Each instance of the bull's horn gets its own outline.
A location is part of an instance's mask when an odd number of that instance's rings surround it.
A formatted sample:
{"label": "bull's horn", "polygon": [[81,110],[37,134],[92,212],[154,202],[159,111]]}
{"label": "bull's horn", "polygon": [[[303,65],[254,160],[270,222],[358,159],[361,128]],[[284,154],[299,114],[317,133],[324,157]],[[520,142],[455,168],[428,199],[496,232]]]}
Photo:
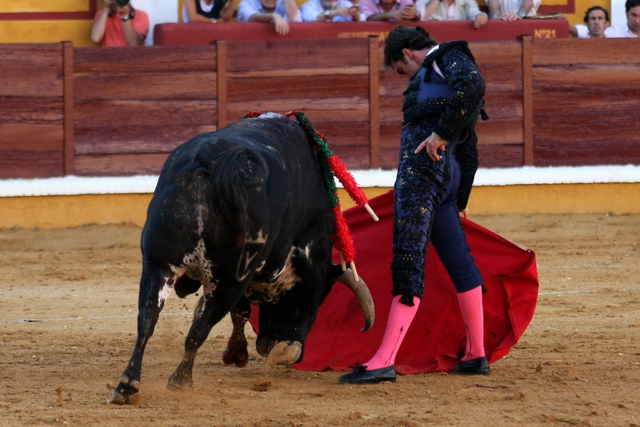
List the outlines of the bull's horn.
{"label": "bull's horn", "polygon": [[375,308],[372,296],[365,282],[361,277],[357,281],[355,278],[352,270],[348,269],[336,280],[351,288],[350,289],[355,293],[364,312],[365,324],[362,331],[367,331],[373,326],[375,319]]}

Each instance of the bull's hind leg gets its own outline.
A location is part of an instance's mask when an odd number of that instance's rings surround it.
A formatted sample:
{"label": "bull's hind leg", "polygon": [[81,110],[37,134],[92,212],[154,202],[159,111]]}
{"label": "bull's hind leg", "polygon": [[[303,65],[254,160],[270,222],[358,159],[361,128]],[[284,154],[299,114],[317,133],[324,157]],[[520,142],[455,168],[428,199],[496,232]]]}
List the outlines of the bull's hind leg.
{"label": "bull's hind leg", "polygon": [[205,294],[202,298],[200,308],[195,317],[185,342],[185,350],[183,358],[173,374],[169,377],[167,387],[175,389],[180,389],[192,385],[192,375],[193,365],[197,351],[207,338],[213,326],[223,319],[238,302],[243,295],[243,289],[238,286],[228,289],[223,285],[219,285],[211,294]]}
{"label": "bull's hind leg", "polygon": [[223,362],[227,365],[235,364],[238,367],[245,367],[248,363],[249,357],[247,347],[247,342],[245,334],[245,326],[251,314],[251,307],[247,298],[243,296],[238,303],[232,310],[230,314],[233,326],[232,334],[228,342],[227,348],[223,354]]}
{"label": "bull's hind leg", "polygon": [[138,334],[134,350],[129,362],[109,402],[115,404],[133,404],[137,403],[141,377],[141,367],[145,348],[153,333],[165,300],[177,278],[175,274],[162,271],[158,268],[148,267],[146,263],[140,282],[137,326]]}

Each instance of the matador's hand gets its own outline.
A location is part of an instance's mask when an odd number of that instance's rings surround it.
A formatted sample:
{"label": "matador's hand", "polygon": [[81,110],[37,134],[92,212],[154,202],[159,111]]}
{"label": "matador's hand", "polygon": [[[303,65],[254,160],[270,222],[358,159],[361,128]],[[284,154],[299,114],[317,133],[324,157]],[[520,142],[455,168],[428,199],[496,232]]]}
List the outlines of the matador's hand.
{"label": "matador's hand", "polygon": [[445,146],[447,142],[439,137],[434,131],[430,136],[426,139],[415,149],[415,155],[424,149],[426,149],[427,153],[432,160],[437,161],[442,159],[437,150],[445,151]]}

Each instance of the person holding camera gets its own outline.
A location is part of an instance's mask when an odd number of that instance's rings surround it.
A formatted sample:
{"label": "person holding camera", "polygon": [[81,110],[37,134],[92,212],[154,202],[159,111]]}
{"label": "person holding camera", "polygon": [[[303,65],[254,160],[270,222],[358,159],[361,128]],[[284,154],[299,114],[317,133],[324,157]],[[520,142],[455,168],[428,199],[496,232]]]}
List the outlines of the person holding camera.
{"label": "person holding camera", "polygon": [[90,34],[91,40],[104,46],[136,46],[140,45],[144,42],[149,31],[149,19],[147,14],[143,11],[135,9],[130,5],[130,0],[104,0],[102,9],[97,12]]}

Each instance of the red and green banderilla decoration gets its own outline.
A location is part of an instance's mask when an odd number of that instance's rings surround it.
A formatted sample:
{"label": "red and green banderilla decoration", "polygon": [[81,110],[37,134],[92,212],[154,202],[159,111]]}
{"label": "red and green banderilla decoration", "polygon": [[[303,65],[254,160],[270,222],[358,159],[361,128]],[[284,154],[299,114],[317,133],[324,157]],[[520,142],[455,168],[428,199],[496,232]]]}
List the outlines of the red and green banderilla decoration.
{"label": "red and green banderilla decoration", "polygon": [[318,153],[318,157],[326,188],[329,194],[334,213],[335,225],[332,238],[334,245],[340,254],[342,269],[346,271],[346,264],[349,264],[353,272],[355,280],[360,281],[354,263],[355,255],[355,250],[350,232],[342,213],[334,176],[341,182],[345,189],[356,204],[365,208],[376,222],[378,218],[368,204],[367,196],[357,185],[354,178],[339,158],[330,149],[323,135],[317,132],[302,112],[292,111],[286,114],[287,118],[294,115],[309,137],[311,142]]}

